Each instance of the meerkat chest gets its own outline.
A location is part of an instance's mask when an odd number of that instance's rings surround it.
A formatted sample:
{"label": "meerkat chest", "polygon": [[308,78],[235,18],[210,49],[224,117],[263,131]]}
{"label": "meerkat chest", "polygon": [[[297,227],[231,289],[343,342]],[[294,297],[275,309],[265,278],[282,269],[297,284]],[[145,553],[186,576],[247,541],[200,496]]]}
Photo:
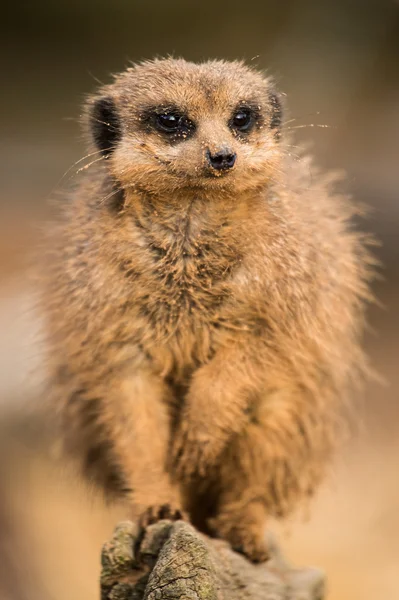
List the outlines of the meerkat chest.
{"label": "meerkat chest", "polygon": [[182,374],[207,361],[214,351],[214,333],[218,325],[218,317],[223,309],[224,302],[231,293],[230,274],[236,261],[236,257],[226,256],[219,244],[213,240],[195,240],[185,239],[183,244],[180,240],[163,248],[149,249],[152,254],[151,266],[144,274],[147,292],[141,300],[141,311],[146,316],[149,332],[147,349],[163,373],[177,372]]}
{"label": "meerkat chest", "polygon": [[218,281],[201,261],[186,255],[168,267],[164,264],[153,272],[154,293],[146,305],[149,327],[151,331],[151,352],[163,365],[162,370],[184,370],[192,365],[204,362],[208,359],[212,351],[213,333],[218,312],[227,292],[226,282]]}

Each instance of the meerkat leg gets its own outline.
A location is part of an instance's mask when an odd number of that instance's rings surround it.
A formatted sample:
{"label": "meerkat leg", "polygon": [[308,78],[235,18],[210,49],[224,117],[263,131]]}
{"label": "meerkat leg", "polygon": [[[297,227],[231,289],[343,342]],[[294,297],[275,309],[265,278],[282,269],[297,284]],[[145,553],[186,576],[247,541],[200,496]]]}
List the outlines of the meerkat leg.
{"label": "meerkat leg", "polygon": [[236,436],[222,455],[215,479],[216,493],[215,497],[216,515],[208,520],[208,525],[211,533],[228,541],[233,549],[244,554],[254,562],[262,562],[268,559],[269,555],[266,540],[267,505],[265,501],[266,489],[262,482],[265,478],[265,473],[259,471],[264,458],[258,454],[262,447],[257,444],[260,432],[255,426],[248,425],[245,431]]}
{"label": "meerkat leg", "polygon": [[246,428],[232,439],[220,458],[220,462],[214,477],[216,494],[216,515],[209,520],[209,526],[215,534],[229,541],[235,549],[241,551],[255,562],[265,560],[269,554],[265,540],[265,528],[268,515],[278,517],[288,513],[300,498],[305,499],[309,497],[322,476],[326,455],[330,452],[332,427],[330,420],[320,411],[315,413],[312,396],[304,392],[286,391],[269,393],[254,409]]}
{"label": "meerkat leg", "polygon": [[193,376],[181,410],[180,421],[172,445],[172,470],[183,483],[194,476],[205,477],[219,461],[220,457],[230,438],[243,429],[248,421],[247,410],[254,383],[246,376],[246,350],[232,348],[215,356],[212,361],[200,368]]}

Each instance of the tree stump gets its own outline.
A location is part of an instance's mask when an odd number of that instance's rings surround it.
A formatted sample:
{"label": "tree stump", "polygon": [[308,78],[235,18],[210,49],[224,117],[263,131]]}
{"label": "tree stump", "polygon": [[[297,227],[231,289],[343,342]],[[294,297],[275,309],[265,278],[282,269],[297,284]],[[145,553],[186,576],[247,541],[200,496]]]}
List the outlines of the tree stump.
{"label": "tree stump", "polygon": [[325,576],[319,569],[298,569],[291,567],[282,556],[274,540],[270,540],[271,558],[268,562],[256,565],[250,562],[243,556],[231,550],[228,544],[220,540],[211,539],[199,533],[188,523],[181,521],[174,522],[163,520],[140,531],[133,522],[123,522],[118,525],[111,540],[104,545],[102,553],[101,600],[242,600],[323,600],[325,591]]}

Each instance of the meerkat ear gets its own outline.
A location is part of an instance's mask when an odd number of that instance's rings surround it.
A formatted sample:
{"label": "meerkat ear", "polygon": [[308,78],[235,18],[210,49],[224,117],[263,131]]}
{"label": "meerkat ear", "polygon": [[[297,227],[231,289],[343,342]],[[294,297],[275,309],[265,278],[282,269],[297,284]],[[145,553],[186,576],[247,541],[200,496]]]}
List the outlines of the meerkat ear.
{"label": "meerkat ear", "polygon": [[116,145],[121,138],[121,128],[116,105],[112,97],[104,97],[96,100],[91,107],[89,117],[90,128],[95,144],[105,157],[109,157],[112,153]]}
{"label": "meerkat ear", "polygon": [[271,115],[270,124],[270,128],[275,130],[275,136],[278,141],[281,135],[281,131],[283,116],[282,102],[280,96],[276,91],[270,92]]}

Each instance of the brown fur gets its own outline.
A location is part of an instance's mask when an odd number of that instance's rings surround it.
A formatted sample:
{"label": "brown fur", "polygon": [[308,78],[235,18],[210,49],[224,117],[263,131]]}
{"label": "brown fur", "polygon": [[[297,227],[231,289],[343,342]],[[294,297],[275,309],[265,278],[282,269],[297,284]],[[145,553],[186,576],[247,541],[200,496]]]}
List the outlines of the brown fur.
{"label": "brown fur", "polygon": [[[164,504],[178,517],[182,508],[200,528],[224,537],[256,561],[267,557],[262,531],[267,515],[284,516],[302,499],[310,495],[318,483],[337,436],[336,415],[365,361],[359,344],[363,323],[363,303],[368,296],[369,258],[361,237],[352,230],[349,220],[355,210],[346,198],[334,192],[334,177],[317,172],[306,156],[292,157],[279,123],[279,99],[270,80],[240,63],[210,62],[198,65],[170,59],[146,62],[126,70],[88,102],[85,119],[88,132],[100,121],[94,108],[101,97],[111,98],[118,119],[103,122],[110,132],[120,127],[112,148],[92,156],[99,161],[86,172],[53,228],[43,305],[47,316],[51,388],[60,411],[66,442],[82,458],[86,470],[111,491],[128,493],[135,510],[146,519],[165,515]],[[173,143],[143,122],[145,111],[150,107],[179,106],[197,126],[194,134]],[[228,125],[233,109],[242,102],[257,107],[258,125],[244,138],[233,134]],[[215,152],[224,145],[238,154],[235,168],[219,177],[206,165],[206,151]]]}

